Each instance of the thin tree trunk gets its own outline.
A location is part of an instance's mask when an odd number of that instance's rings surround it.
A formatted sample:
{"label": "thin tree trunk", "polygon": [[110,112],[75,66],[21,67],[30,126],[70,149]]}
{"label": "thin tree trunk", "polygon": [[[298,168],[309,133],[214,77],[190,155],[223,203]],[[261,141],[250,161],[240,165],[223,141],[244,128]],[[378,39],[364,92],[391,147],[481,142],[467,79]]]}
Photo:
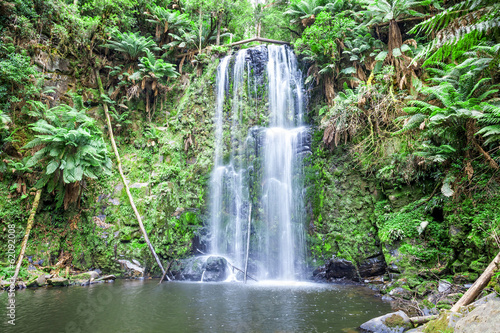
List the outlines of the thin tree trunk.
{"label": "thin tree trunk", "polygon": [[[131,194],[125,177],[123,172],[122,167],[121,161],[114,138],[112,128],[111,121],[108,110],[107,104],[103,102],[103,108],[105,112],[109,134],[113,149],[116,159],[119,172],[132,208],[138,221],[141,231],[148,246],[159,267],[161,268],[163,274],[165,274],[165,270],[150,241],[146,231],[143,224],[142,219],[135,205],[133,198]],[[96,79],[98,83],[100,94],[104,94],[104,92],[98,70],[95,70]]]}
{"label": "thin tree trunk", "polygon": [[199,15],[199,53],[201,53],[202,49],[202,10],[200,6]]}
{"label": "thin tree trunk", "polygon": [[247,230],[247,238],[246,255],[244,273],[244,283],[248,282],[247,281],[248,264],[249,256],[250,238],[251,224],[252,204],[250,204],[249,211],[248,223]]}
{"label": "thin tree trunk", "polygon": [[218,16],[217,29],[216,44],[217,46],[220,45],[220,41],[221,25],[221,18],[219,13]]}
{"label": "thin tree trunk", "polygon": [[451,311],[456,312],[461,308],[459,307],[465,306],[469,304],[475,300],[475,299],[489,282],[495,271],[497,269],[500,267],[500,251],[497,255],[482,274],[466,292],[459,300],[451,309]]}
{"label": "thin tree trunk", "polygon": [[22,262],[26,248],[28,239],[30,234],[30,232],[34,223],[34,219],[38,206],[42,190],[41,188],[36,192],[35,196],[30,214],[27,225],[25,234],[23,240],[21,244],[21,249],[18,260],[16,266],[14,275],[11,283],[15,285],[19,272]]}

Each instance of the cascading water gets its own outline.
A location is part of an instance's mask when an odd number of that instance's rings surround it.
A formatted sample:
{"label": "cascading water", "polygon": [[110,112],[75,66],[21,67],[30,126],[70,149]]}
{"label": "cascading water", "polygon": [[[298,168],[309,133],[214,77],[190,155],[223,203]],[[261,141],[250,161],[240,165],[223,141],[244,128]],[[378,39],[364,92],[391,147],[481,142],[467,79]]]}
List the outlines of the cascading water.
{"label": "cascading water", "polygon": [[[303,124],[304,108],[302,74],[298,68],[295,55],[289,47],[272,45],[267,48],[263,46],[239,51],[233,56],[227,56],[219,64],[217,75],[217,105],[215,115],[215,145],[214,168],[211,175],[210,192],[211,217],[210,222],[210,254],[225,256],[237,267],[244,267],[247,240],[247,233],[251,232],[249,272],[261,279],[295,280],[300,278],[305,258],[305,213],[303,187],[303,156],[309,152],[309,139],[308,128]],[[251,227],[248,231],[249,218]]]}

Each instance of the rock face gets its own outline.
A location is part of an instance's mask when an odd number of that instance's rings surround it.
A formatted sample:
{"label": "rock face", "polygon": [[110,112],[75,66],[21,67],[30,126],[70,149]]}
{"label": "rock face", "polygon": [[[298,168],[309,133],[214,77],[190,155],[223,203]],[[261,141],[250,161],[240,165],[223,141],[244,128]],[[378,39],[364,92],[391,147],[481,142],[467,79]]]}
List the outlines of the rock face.
{"label": "rock face", "polygon": [[362,332],[391,333],[401,333],[411,328],[409,317],[402,311],[391,313],[369,320],[371,321],[366,322],[360,326]]}
{"label": "rock face", "polygon": [[380,255],[369,258],[359,265],[358,270],[352,262],[345,259],[333,258],[328,261],[325,265],[320,267],[313,272],[313,279],[316,281],[331,281],[337,279],[346,279],[358,281],[362,278],[367,278],[384,274],[386,270],[386,264],[383,255]]}
{"label": "rock face", "polygon": [[176,280],[202,281],[205,282],[218,282],[226,280],[228,275],[227,268],[228,264],[225,258],[217,256],[199,256],[180,261],[181,262],[172,266],[171,271]]}
{"label": "rock face", "polygon": [[500,298],[494,295],[491,295],[473,303],[474,309],[456,322],[455,328],[455,332],[460,333],[474,333],[478,332],[485,333],[490,333],[499,332],[500,316]]}

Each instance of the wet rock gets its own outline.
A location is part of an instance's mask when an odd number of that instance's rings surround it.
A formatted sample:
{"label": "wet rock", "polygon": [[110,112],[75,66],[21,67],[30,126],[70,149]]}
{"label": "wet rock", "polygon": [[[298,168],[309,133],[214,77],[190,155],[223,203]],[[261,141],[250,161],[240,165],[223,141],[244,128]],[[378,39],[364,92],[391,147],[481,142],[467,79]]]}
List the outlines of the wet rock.
{"label": "wet rock", "polygon": [[432,321],[425,325],[426,331],[431,332],[443,331],[445,329],[458,333],[474,333],[478,332],[485,333],[494,333],[499,332],[498,327],[498,323],[500,323],[500,298],[495,294],[490,294],[467,306],[463,307],[457,312],[446,311],[442,312],[437,320]]}
{"label": "wet rock", "polygon": [[317,281],[328,280],[326,281],[337,279],[346,279],[358,281],[360,277],[361,279],[382,275],[385,273],[386,269],[385,261],[383,255],[378,255],[371,258],[369,258],[360,264],[357,271],[355,266],[351,261],[334,257],[328,261],[325,265],[320,267],[313,272],[313,279]]}
{"label": "wet rock", "polygon": [[406,299],[411,299],[412,295],[412,292],[402,287],[397,287],[392,290],[389,293],[390,296],[395,297]]}
{"label": "wet rock", "polygon": [[441,280],[439,281],[438,290],[441,293],[449,292],[447,291],[451,290],[452,284],[445,280]]}
{"label": "wet rock", "polygon": [[411,328],[409,317],[402,311],[391,313],[369,320],[371,321],[366,322],[360,326],[362,332],[391,333],[401,333]]}
{"label": "wet rock", "polygon": [[386,269],[386,265],[385,260],[383,255],[380,255],[367,259],[359,265],[359,275],[362,277],[371,277],[375,276],[382,275],[385,273]]}
{"label": "wet rock", "polygon": [[227,277],[226,270],[227,266],[227,262],[225,258],[212,256],[207,259],[205,267],[205,272],[203,275],[203,282],[209,282],[214,281],[216,282],[225,280]]}
{"label": "wet rock", "polygon": [[118,198],[112,198],[108,199],[108,202],[113,205],[116,206],[120,205],[120,202]]}
{"label": "wet rock", "polygon": [[69,284],[69,280],[65,278],[57,277],[53,278],[51,278],[47,280],[47,282],[49,285],[56,286],[68,286]]}
{"label": "wet rock", "polygon": [[384,282],[384,276],[383,275],[379,276],[369,277],[364,280],[365,283],[376,284],[383,284]]}
{"label": "wet rock", "polygon": [[125,260],[119,259],[121,260],[117,260],[117,261],[121,266],[124,271],[124,277],[131,278],[139,278],[144,276],[144,274],[145,268],[131,262],[132,261]]}
{"label": "wet rock", "polygon": [[45,285],[46,283],[46,279],[44,274],[39,275],[29,280],[26,284],[27,287],[40,287]]}
{"label": "wet rock", "polygon": [[228,275],[227,268],[227,261],[225,258],[217,256],[199,256],[183,260],[173,265],[171,271],[176,280],[184,280],[210,282],[217,282],[226,280]]}
{"label": "wet rock", "polygon": [[46,283],[46,279],[44,274],[43,274],[39,276],[36,280],[37,285],[40,287],[44,286]]}
{"label": "wet rock", "polygon": [[450,236],[456,236],[462,232],[460,228],[453,225],[451,225],[449,229]]}
{"label": "wet rock", "polygon": [[93,280],[98,278],[99,277],[99,273],[95,271],[90,271],[76,275],[73,276],[73,279],[84,280]]}

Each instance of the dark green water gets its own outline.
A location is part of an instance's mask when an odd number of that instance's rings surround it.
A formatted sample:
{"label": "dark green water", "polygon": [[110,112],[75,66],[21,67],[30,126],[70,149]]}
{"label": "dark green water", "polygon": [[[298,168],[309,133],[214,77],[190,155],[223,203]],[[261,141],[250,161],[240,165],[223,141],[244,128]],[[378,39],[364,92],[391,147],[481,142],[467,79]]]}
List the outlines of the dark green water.
{"label": "dark green water", "polygon": [[390,305],[381,301],[368,288],[340,285],[323,285],[304,283],[286,286],[273,284],[209,283],[194,283],[168,282],[158,285],[158,280],[142,281],[123,280],[110,283],[93,285],[88,287],[75,286],[71,287],[30,289],[16,292],[16,326],[8,325],[6,313],[7,292],[0,294],[2,306],[0,332],[41,332],[45,333],[60,332],[82,333],[87,332],[132,332],[136,333],[165,332],[351,332],[362,323],[374,317],[390,312]]}

